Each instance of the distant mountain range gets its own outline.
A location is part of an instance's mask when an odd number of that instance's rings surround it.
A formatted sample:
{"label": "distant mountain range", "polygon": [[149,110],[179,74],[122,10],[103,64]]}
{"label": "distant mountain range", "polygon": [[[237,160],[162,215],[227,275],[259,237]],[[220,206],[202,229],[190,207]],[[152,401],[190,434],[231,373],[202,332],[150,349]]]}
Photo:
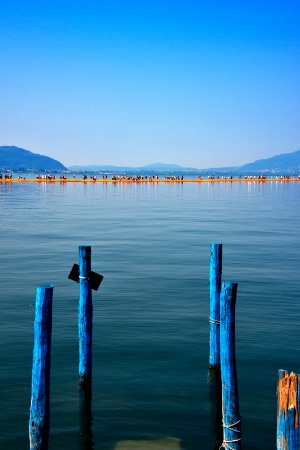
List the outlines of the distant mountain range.
{"label": "distant mountain range", "polygon": [[183,167],[175,164],[155,163],[156,164],[150,164],[145,166],[135,167],[124,166],[102,165],[74,166],[69,166],[69,170],[80,171],[108,171],[115,172],[119,171],[124,172],[134,171],[139,172],[177,172],[175,171],[184,172],[196,172],[200,169]]}
{"label": "distant mountain range", "polygon": [[33,153],[29,151],[18,147],[12,146],[0,146],[0,170],[11,170],[16,171],[20,170],[47,171],[51,171],[68,170],[63,164],[56,160],[52,158],[38,154]]}
{"label": "distant mountain range", "polygon": [[67,168],[60,162],[52,158],[38,154],[33,153],[27,150],[13,146],[0,146],[0,170],[25,171],[68,171],[89,171],[110,172],[163,173],[236,173],[296,173],[300,174],[300,150],[290,153],[281,154],[270,158],[258,160],[251,163],[236,167],[224,167],[204,169],[183,167],[175,164],[156,163],[140,167],[132,167],[105,165],[71,166]]}
{"label": "distant mountain range", "polygon": [[218,172],[229,173],[233,172],[248,173],[289,173],[300,172],[300,150],[290,153],[282,154],[267,159],[263,159],[241,166],[211,168],[207,169],[189,168],[173,164],[162,164],[164,163],[151,164],[141,167],[130,167],[106,165],[73,166],[68,167],[70,170],[79,171],[95,171],[128,172],[132,171],[141,172],[188,172],[192,173],[199,172]]}
{"label": "distant mountain range", "polygon": [[300,150],[299,150],[292,153],[282,154],[266,159],[261,159],[251,163],[242,166],[238,170],[245,172],[274,172],[272,173],[281,172],[287,172],[285,173],[294,172],[300,172]]}

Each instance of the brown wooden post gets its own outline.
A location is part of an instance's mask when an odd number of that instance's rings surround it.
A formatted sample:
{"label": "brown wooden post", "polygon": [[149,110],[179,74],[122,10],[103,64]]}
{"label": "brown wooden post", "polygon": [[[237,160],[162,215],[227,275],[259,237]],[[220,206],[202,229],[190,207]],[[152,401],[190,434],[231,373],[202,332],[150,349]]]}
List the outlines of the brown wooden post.
{"label": "brown wooden post", "polygon": [[277,392],[278,398],[277,429],[277,450],[299,450],[300,441],[299,420],[299,376],[292,372],[291,372],[290,376],[286,370],[278,370],[278,388]]}

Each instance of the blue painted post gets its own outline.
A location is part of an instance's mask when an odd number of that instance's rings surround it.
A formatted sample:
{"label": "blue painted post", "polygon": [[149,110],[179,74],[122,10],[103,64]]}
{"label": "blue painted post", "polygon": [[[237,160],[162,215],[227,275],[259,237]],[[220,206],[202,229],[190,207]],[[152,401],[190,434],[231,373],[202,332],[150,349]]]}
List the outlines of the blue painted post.
{"label": "blue painted post", "polygon": [[92,377],[92,319],[93,315],[92,294],[90,278],[91,272],[91,246],[83,245],[79,247],[79,272],[80,294],[78,314],[79,344],[79,385],[83,387],[87,387],[91,385]]}
{"label": "blue painted post", "polygon": [[211,246],[210,271],[210,318],[209,316],[210,324],[210,344],[209,367],[212,371],[220,368],[220,296],[221,286],[222,264],[222,243],[213,243]]}
{"label": "blue painted post", "polygon": [[277,450],[299,450],[300,437],[299,430],[299,376],[292,372],[291,372],[290,376],[286,370],[278,370],[278,387],[277,391],[278,401],[277,426]]}
{"label": "blue painted post", "polygon": [[52,313],[53,285],[46,285],[37,287],[34,329],[34,343],[33,356],[32,379],[32,388],[29,427],[30,450],[48,450],[50,418],[50,378],[51,352]]}
{"label": "blue painted post", "polygon": [[223,282],[220,298],[220,354],[221,370],[222,390],[223,430],[223,442],[222,446],[226,449],[241,450],[241,428],[239,408],[238,391],[235,350],[235,309],[237,289],[237,283]]}

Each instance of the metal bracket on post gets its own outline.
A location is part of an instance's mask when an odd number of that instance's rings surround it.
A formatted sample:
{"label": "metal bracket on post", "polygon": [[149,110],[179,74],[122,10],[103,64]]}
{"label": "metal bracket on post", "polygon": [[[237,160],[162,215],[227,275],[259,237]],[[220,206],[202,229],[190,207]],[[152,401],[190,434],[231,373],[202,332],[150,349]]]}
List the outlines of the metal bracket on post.
{"label": "metal bracket on post", "polygon": [[[103,276],[99,274],[92,271],[91,271],[89,280],[91,284],[91,288],[96,291],[97,291],[103,279]],[[68,277],[70,279],[74,281],[79,283],[80,278],[83,278],[79,276],[79,266],[78,264],[74,264]]]}

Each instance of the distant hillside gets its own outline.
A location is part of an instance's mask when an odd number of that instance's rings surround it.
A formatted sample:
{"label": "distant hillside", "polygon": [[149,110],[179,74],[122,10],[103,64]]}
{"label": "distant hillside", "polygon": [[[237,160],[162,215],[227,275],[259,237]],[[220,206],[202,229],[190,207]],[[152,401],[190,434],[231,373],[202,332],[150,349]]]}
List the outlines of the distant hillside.
{"label": "distant hillside", "polygon": [[270,158],[258,160],[252,163],[247,164],[240,167],[237,169],[241,172],[272,172],[274,173],[279,172],[283,172],[287,173],[292,172],[300,172],[300,150],[291,153],[281,154]]}
{"label": "distant hillside", "polygon": [[22,170],[32,170],[43,171],[47,170],[51,171],[62,170],[68,170],[65,166],[58,161],[52,158],[38,154],[33,153],[29,151],[18,147],[12,146],[0,146],[0,170],[11,170],[15,171]]}
{"label": "distant hillside", "polygon": [[179,170],[177,171],[194,170],[198,170],[194,168],[186,168],[176,164],[156,163],[153,164],[149,164],[143,167],[140,168],[143,169],[147,170],[164,171],[174,171]]}
{"label": "distant hillside", "polygon": [[86,171],[90,172],[97,171],[112,171],[110,172],[119,171],[126,171],[135,170],[136,168],[124,166],[104,165],[72,165],[67,168],[71,171]]}
{"label": "distant hillside", "polygon": [[291,153],[281,154],[270,158],[258,160],[254,162],[238,167],[222,167],[206,169],[189,168],[180,166],[175,164],[155,163],[140,167],[135,167],[104,165],[71,166],[67,169],[62,163],[52,158],[38,154],[33,153],[27,150],[13,146],[0,146],[0,170],[6,170],[19,171],[17,170],[50,171],[68,170],[75,171],[98,171],[142,173],[216,173],[230,173],[235,172],[246,173],[300,173],[300,150]]}
{"label": "distant hillside", "polygon": [[175,164],[167,164],[161,163],[151,164],[140,167],[130,167],[106,165],[72,166],[69,167],[70,170],[79,171],[100,171],[142,173],[152,172],[153,173],[202,173],[224,173],[228,174],[233,173],[281,173],[300,173],[300,150],[290,153],[282,154],[266,159],[262,159],[242,166],[228,167],[219,167],[204,169],[183,167]]}
{"label": "distant hillside", "polygon": [[104,165],[99,165],[77,166],[78,165],[73,166],[69,166],[69,170],[78,171],[101,171],[124,172],[133,172],[131,171],[140,172],[184,172],[198,172],[200,169],[192,168],[188,168],[180,166],[175,164],[155,163],[156,164],[150,164],[145,166],[137,167],[122,166]]}

